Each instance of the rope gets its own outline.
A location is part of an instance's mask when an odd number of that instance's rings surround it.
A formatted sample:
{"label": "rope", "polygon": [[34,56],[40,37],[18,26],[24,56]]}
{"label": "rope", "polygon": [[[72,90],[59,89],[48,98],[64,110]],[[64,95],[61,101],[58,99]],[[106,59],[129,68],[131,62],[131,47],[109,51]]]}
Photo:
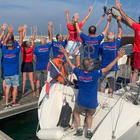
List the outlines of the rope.
{"label": "rope", "polygon": [[[140,9],[140,4],[137,11],[137,13],[134,19],[136,19],[136,22],[137,20],[138,15],[140,11],[139,7]],[[139,21],[138,20],[138,22],[139,22]]]}
{"label": "rope", "polygon": [[124,103],[124,100],[121,100],[119,108],[119,112],[116,122],[115,127],[112,134],[113,134],[112,137],[112,139],[116,138],[115,135],[115,134],[117,127],[120,116],[121,115]]}
{"label": "rope", "polygon": [[94,9],[94,7],[96,4],[97,0],[95,0],[92,6]]}
{"label": "rope", "polygon": [[131,17],[132,15],[135,11],[140,5],[140,1],[139,3],[136,7],[132,12],[130,15]]}

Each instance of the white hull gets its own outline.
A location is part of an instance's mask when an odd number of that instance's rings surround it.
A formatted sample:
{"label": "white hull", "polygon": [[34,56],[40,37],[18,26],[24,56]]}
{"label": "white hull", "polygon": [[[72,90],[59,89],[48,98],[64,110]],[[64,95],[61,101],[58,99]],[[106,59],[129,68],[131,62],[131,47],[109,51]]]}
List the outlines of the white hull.
{"label": "white hull", "polygon": [[[94,133],[94,134],[91,140],[111,140],[112,138],[112,132],[115,128],[116,123],[118,118],[117,128],[116,129],[114,136],[116,137],[116,140],[139,140],[139,132],[140,128],[136,125],[140,118],[140,107],[134,105],[130,102],[128,102],[116,95],[112,98],[109,98],[106,94],[102,93],[98,93],[98,97],[99,105],[95,114],[93,117],[93,122],[92,129]],[[63,104],[63,100],[66,94],[66,97],[67,101],[72,108],[73,109],[74,108],[74,104],[75,98],[74,94],[77,94],[77,90],[70,86],[65,86],[58,83],[56,83],[51,87],[49,98],[46,98],[38,110],[38,115],[41,129],[37,134],[38,138],[42,140],[51,140],[55,139],[68,140],[86,140],[85,136],[84,135],[79,137],[75,136],[74,135],[76,131],[76,126],[74,122],[74,129],[70,129],[70,128],[65,131],[64,131],[59,127],[56,126],[58,122],[61,110]],[[40,96],[39,101],[40,102],[46,93],[45,92],[45,86],[44,86]],[[81,116],[82,120],[81,119],[81,124],[84,125],[84,116]],[[105,108],[104,107],[105,103],[109,107]],[[118,91],[121,92],[125,92],[122,90]],[[136,129],[135,133],[132,132]],[[72,122],[72,118],[70,123],[71,124]],[[122,108],[121,115],[120,112]],[[120,114],[119,120],[118,117],[119,115]],[[86,131],[86,126],[84,130]]]}

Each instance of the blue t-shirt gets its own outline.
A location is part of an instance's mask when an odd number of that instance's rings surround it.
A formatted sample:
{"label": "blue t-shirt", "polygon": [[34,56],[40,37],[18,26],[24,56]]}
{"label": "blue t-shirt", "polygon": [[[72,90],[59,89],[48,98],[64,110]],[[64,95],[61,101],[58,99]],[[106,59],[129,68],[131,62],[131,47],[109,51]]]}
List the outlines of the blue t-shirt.
{"label": "blue t-shirt", "polygon": [[19,73],[19,60],[20,46],[15,47],[13,50],[9,50],[5,47],[7,46],[3,46],[2,49],[2,53],[3,61],[2,59],[4,71],[4,76],[11,76],[18,75]]}
{"label": "blue t-shirt", "polygon": [[53,40],[52,43],[53,57],[53,58],[57,58],[57,55],[61,54],[62,56],[63,54],[64,53],[60,52],[60,48],[62,45],[65,49],[65,47],[67,43],[67,41],[66,40],[62,42],[58,42]]}
{"label": "blue t-shirt", "polygon": [[[3,69],[3,57],[1,55],[1,66]],[[0,49],[2,49],[2,44],[0,40]]]}
{"label": "blue t-shirt", "polygon": [[[100,52],[102,56],[101,68],[104,68],[108,66],[116,57],[118,53],[119,45],[120,47],[121,40],[122,39],[118,38],[113,42],[103,42],[100,47]],[[114,71],[118,69],[118,64],[116,63],[112,68],[110,71]]]}
{"label": "blue t-shirt", "polygon": [[98,80],[101,76],[102,78],[102,70],[96,70],[92,72],[85,73],[83,70],[79,70],[78,68],[74,68],[73,73],[77,76],[79,88],[78,98],[77,103],[81,106],[85,107],[86,108],[96,108],[98,105],[97,95],[98,85]]}
{"label": "blue t-shirt", "polygon": [[34,54],[35,56],[36,54],[36,70],[46,70],[47,64],[48,66],[49,59],[49,55],[51,47],[51,45],[53,44],[49,43],[43,46],[41,46],[35,47]]}
{"label": "blue t-shirt", "polygon": [[102,34],[96,37],[92,37],[88,36],[83,33],[81,33],[80,36],[83,42],[83,44],[84,50],[85,48],[84,53],[84,57],[88,57],[88,53],[86,53],[85,50],[88,52],[88,47],[85,46],[89,46],[87,45],[94,47],[92,48],[94,49],[90,48],[90,52],[93,52],[90,54],[90,58],[94,58],[98,59],[99,57],[99,50],[100,44],[104,37],[104,35]]}
{"label": "blue t-shirt", "polygon": [[[14,44],[14,45],[16,48],[19,44],[15,39]],[[3,55],[1,58],[1,67],[3,67]],[[2,48],[2,44],[0,40],[0,48]]]}

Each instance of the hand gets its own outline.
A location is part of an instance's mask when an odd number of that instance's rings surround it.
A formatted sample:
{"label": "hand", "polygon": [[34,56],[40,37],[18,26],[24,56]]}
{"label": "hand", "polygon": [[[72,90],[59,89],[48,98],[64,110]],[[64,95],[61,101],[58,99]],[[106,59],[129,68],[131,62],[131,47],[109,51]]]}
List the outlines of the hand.
{"label": "hand", "polygon": [[69,10],[67,8],[65,12],[67,14],[69,14]]}
{"label": "hand", "polygon": [[49,22],[48,26],[52,27],[53,25],[53,23],[51,22]]}
{"label": "hand", "polygon": [[37,30],[37,28],[36,27],[33,28],[34,30],[35,33]]}
{"label": "hand", "polygon": [[18,29],[19,34],[20,33],[23,32],[23,27],[20,26]]}
{"label": "hand", "polygon": [[125,50],[124,49],[120,49],[118,52],[118,53],[117,57],[120,58],[125,54]]}
{"label": "hand", "polygon": [[109,14],[107,18],[108,21],[110,22],[112,18],[112,14]]}
{"label": "hand", "polygon": [[25,24],[23,27],[24,31],[25,30],[27,29],[27,25]]}
{"label": "hand", "polygon": [[90,6],[89,11],[90,12],[92,12],[92,6]]}
{"label": "hand", "polygon": [[119,15],[117,18],[117,22],[120,23],[121,21],[121,17]]}
{"label": "hand", "polygon": [[13,27],[10,25],[8,29],[8,33],[12,34],[13,32]]}
{"label": "hand", "polygon": [[7,24],[3,24],[1,28],[1,29],[5,31],[7,27]]}
{"label": "hand", "polygon": [[77,12],[74,16],[74,21],[78,21],[79,19],[79,14]]}
{"label": "hand", "polygon": [[116,0],[116,7],[119,9],[121,9],[122,4],[120,4],[119,0]]}
{"label": "hand", "polygon": [[64,55],[66,52],[66,51],[63,46],[61,46],[59,51],[63,53]]}

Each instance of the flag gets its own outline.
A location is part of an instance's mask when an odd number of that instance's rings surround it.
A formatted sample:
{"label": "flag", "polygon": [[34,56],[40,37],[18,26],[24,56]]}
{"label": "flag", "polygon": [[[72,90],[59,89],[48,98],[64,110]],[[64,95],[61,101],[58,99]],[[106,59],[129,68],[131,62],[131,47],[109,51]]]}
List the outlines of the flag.
{"label": "flag", "polygon": [[58,68],[54,65],[52,61],[51,60],[48,66],[47,80],[46,83],[46,94],[48,95],[49,94],[50,84],[52,80],[56,78],[59,72]]}

